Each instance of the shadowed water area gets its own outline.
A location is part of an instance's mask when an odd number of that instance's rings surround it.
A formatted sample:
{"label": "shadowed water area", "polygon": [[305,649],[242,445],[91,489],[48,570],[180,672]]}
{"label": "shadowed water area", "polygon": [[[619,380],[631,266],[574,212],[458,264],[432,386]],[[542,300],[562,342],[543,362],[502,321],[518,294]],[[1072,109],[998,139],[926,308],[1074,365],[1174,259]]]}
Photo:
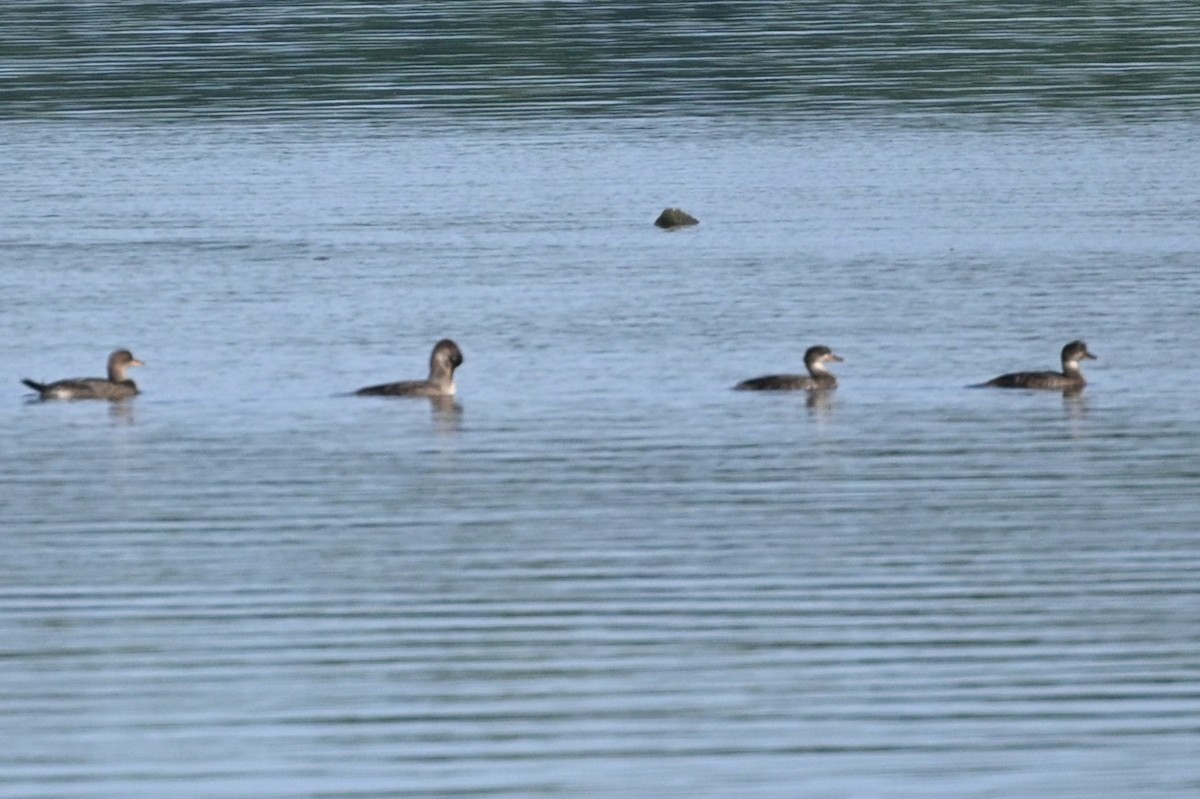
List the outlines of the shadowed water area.
{"label": "shadowed water area", "polygon": [[[1200,15],[1191,4],[745,3],[26,3],[0,8],[0,360],[8,399],[0,404],[0,798],[115,797],[1192,797],[1200,794],[1200,382],[1200,226]],[[129,402],[36,403],[20,381],[103,374],[106,354],[124,346],[147,364],[131,373],[144,393]],[[1006,371],[1056,368],[1061,345],[1080,337],[1095,354],[1082,395],[965,388]],[[349,396],[358,387],[425,376],[431,345],[449,336],[463,349],[456,402]],[[810,344],[831,345],[840,386],[834,394],[733,392],[743,378],[800,370]],[[651,224],[665,205],[685,207],[701,224],[667,234]]]}
{"label": "shadowed water area", "polygon": [[1192,3],[1049,3],[900,2],[852,3],[689,2],[665,4],[624,2],[312,3],[149,2],[105,3],[21,2],[0,10],[0,99],[3,116],[98,111],[154,112],[185,115],[287,112],[334,115],[418,114],[435,111],[476,118],[482,115],[557,117],[582,114],[718,114],[740,108],[756,116],[871,112],[1120,110],[1131,114],[1194,110],[1200,96],[1199,14]]}

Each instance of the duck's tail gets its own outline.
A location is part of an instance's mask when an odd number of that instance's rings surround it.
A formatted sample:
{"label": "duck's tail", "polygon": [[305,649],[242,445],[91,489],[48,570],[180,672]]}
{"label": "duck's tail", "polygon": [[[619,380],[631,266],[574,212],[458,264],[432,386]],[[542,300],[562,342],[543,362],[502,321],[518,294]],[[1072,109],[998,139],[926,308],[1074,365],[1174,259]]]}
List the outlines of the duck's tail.
{"label": "duck's tail", "polygon": [[40,393],[44,391],[47,386],[29,379],[23,379],[20,381],[30,388]]}

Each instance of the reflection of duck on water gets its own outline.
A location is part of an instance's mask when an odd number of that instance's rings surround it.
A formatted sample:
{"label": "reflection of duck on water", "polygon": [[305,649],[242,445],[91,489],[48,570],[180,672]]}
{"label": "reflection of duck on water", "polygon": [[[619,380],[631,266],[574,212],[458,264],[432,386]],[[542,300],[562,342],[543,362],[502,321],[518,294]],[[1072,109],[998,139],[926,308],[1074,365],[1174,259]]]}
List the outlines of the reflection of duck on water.
{"label": "reflection of duck on water", "polygon": [[139,391],[134,381],[127,377],[127,368],[144,365],[127,350],[121,349],[113,352],[109,357],[107,365],[108,378],[72,378],[45,384],[28,379],[22,379],[23,383],[39,393],[42,400],[62,399],[66,400],[85,399],[122,400],[138,395]]}
{"label": "reflection of duck on water", "polygon": [[454,370],[463,363],[463,356],[457,345],[449,339],[442,339],[435,344],[430,357],[430,369],[428,378],[424,380],[405,381],[383,384],[361,388],[354,393],[360,396],[397,396],[447,398],[457,394],[454,379]]}
{"label": "reflection of duck on water", "polygon": [[837,388],[837,378],[825,368],[825,364],[831,362],[843,362],[842,358],[835,354],[828,346],[819,345],[808,348],[805,354],[804,359],[809,375],[780,374],[764,376],[743,381],[734,386],[736,390],[805,390],[809,391],[830,390]]}
{"label": "reflection of duck on water", "polygon": [[1071,391],[1080,391],[1087,383],[1080,367],[1080,361],[1097,359],[1088,350],[1087,346],[1083,341],[1077,340],[1064,345],[1061,354],[1062,372],[1045,371],[1006,373],[979,385],[981,387],[1020,388]]}

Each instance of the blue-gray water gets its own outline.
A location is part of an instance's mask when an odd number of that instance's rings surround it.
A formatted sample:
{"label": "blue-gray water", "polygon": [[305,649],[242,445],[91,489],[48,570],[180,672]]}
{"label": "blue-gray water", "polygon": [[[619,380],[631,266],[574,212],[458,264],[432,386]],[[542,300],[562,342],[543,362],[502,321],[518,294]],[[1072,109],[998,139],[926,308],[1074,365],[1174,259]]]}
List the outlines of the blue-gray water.
{"label": "blue-gray water", "polygon": [[[1200,256],[1200,60],[1190,4],[1001,5],[688,3],[661,14],[629,4],[12,4],[0,12],[0,356],[8,400],[0,403],[0,798],[209,797],[1193,797],[1200,793]],[[20,380],[95,374],[118,345],[146,360],[133,403],[32,403]],[[431,343],[449,335],[465,350],[457,409],[344,395],[360,385],[423,376]],[[1097,354],[1083,397],[965,389],[1004,370],[1054,367],[1061,344],[1081,336]],[[740,378],[797,369],[811,343],[828,343],[846,358],[829,402],[730,391]],[[698,228],[664,234],[650,224],[664,205],[680,205],[702,219]]]}

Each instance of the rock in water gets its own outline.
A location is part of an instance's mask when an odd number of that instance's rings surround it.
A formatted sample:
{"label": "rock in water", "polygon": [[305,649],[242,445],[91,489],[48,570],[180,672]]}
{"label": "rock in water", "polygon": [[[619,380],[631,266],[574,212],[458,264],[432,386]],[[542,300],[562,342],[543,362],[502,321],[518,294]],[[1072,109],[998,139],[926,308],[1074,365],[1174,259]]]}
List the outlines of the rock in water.
{"label": "rock in water", "polygon": [[682,210],[677,208],[665,208],[656,220],[655,225],[664,229],[671,229],[684,226],[694,225],[698,224],[698,220],[689,214]]}

